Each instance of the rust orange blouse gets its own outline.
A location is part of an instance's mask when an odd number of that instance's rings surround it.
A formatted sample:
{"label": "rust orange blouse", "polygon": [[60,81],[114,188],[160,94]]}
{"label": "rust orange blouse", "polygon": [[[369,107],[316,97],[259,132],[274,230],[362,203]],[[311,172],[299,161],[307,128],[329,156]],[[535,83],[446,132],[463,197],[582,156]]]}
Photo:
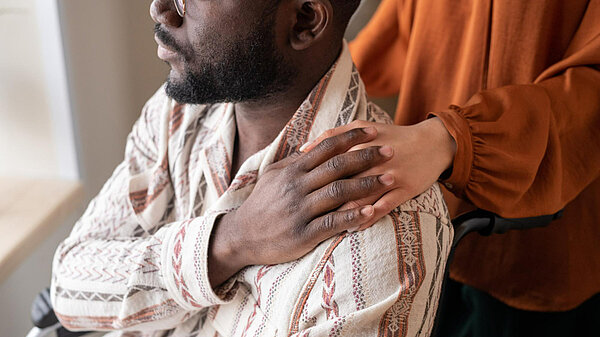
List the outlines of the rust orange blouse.
{"label": "rust orange blouse", "polygon": [[[452,175],[445,184],[454,195],[479,207],[507,217],[522,217],[549,214],[565,208],[564,217],[546,228],[512,232],[489,237],[469,236],[459,245],[451,271],[452,278],[485,291],[511,306],[525,310],[558,311],[573,309],[600,290],[600,0],[502,0],[383,0],[373,19],[351,45],[353,56],[371,96],[399,95],[395,122],[405,125],[419,122],[432,113],[441,119],[457,142],[457,150]],[[448,203],[454,214],[468,205],[449,194]]]}

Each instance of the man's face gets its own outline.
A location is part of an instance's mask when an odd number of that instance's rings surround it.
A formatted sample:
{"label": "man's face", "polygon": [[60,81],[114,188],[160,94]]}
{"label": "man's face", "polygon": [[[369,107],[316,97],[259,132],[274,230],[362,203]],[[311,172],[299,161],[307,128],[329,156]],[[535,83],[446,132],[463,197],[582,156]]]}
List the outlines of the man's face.
{"label": "man's face", "polygon": [[[170,64],[171,68],[166,88],[167,94],[180,103],[203,104],[222,102],[237,102],[263,99],[289,88],[298,71],[285,59],[280,50],[276,38],[277,7],[273,4],[278,0],[187,0],[185,16],[180,26],[157,24],[155,30],[155,36],[159,44],[159,57]],[[177,15],[173,6],[169,4],[173,12],[169,15]]]}

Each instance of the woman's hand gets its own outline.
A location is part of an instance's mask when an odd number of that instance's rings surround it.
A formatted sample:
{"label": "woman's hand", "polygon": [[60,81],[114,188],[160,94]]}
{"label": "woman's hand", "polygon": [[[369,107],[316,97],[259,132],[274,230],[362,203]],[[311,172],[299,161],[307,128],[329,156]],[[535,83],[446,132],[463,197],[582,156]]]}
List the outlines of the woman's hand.
{"label": "woman's hand", "polygon": [[381,196],[394,184],[391,175],[378,175],[360,174],[391,159],[393,155],[391,148],[386,146],[362,146],[361,150],[348,152],[350,148],[373,140],[377,135],[375,128],[354,128],[327,139],[305,153],[293,155],[279,162],[270,165],[258,181],[252,192],[240,208],[221,217],[213,231],[209,256],[209,277],[213,285],[218,285],[245,266],[259,264],[275,264],[291,261],[305,255],[321,242],[349,229],[355,228],[370,222],[374,214],[374,206],[365,204],[358,207],[346,207],[343,211],[338,208],[350,201],[372,195]]}
{"label": "woman's hand", "polygon": [[352,201],[344,205],[341,209],[351,209],[365,205],[375,205],[375,214],[368,223],[361,225],[360,229],[367,228],[398,206],[424,192],[439,179],[440,175],[452,165],[456,149],[456,143],[439,118],[433,117],[413,126],[402,126],[367,122],[363,121],[355,121],[347,125],[326,131],[313,142],[301,149],[306,152],[310,151],[318,144],[324,140],[355,128],[373,127],[377,129],[377,137],[371,141],[360,144],[350,149],[352,151],[374,146],[389,145],[392,149],[394,154],[391,160],[382,163],[357,175],[359,177],[387,174],[391,174],[394,178],[394,183],[391,190],[379,195],[365,196],[358,200]]}

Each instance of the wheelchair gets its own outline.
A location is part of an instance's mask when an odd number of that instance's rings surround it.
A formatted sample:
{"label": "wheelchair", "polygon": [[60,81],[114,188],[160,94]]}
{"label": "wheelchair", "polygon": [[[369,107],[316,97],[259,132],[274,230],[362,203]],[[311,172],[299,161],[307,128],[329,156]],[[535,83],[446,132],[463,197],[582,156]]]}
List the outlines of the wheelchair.
{"label": "wheelchair", "polygon": [[[432,333],[432,337],[441,337],[439,332],[437,316],[438,318],[446,300],[444,293],[444,289],[446,281],[449,277],[449,267],[453,257],[455,249],[459,243],[467,234],[476,232],[484,236],[488,236],[494,234],[502,234],[510,230],[521,230],[539,227],[544,227],[548,225],[553,221],[562,217],[563,212],[562,210],[554,214],[535,217],[509,219],[500,217],[490,212],[478,209],[474,211],[463,214],[452,220],[452,224],[454,228],[454,236],[450,254],[447,261],[445,271],[440,300]],[[51,336],[62,337],[74,337],[83,336],[93,332],[77,332],[69,331],[61,325],[54,313],[50,299],[50,290],[47,288],[37,295],[33,302],[31,312],[31,318],[34,326],[26,337],[47,337]]]}

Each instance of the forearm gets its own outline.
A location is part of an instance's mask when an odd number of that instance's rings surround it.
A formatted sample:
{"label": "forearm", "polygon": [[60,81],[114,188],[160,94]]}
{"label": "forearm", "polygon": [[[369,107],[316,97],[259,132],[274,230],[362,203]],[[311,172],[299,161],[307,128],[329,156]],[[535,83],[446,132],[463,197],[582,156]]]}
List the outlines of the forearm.
{"label": "forearm", "polygon": [[[173,299],[163,280],[163,274],[166,270],[161,263],[161,250],[166,232],[163,230],[148,238],[114,238],[106,239],[94,238],[83,240],[76,238],[69,238],[60,245],[54,259],[52,287],[52,297],[55,312],[65,327],[72,329],[95,330],[109,330],[134,328],[141,331],[159,321],[162,326],[175,326],[181,322],[185,312]],[[155,312],[155,315],[135,315],[141,311]]]}
{"label": "forearm", "polygon": [[[208,280],[207,265],[208,238],[215,216],[210,215],[189,220],[166,224],[153,235],[145,238],[135,237],[91,238],[72,237],[67,239],[59,248],[56,254],[53,269],[52,299],[57,315],[67,327],[77,329],[123,330],[132,329],[136,330],[153,329],[159,325],[163,329],[176,326],[182,322],[186,313],[226,302],[212,290]],[[154,313],[146,315],[137,315],[142,312]],[[98,294],[91,296],[78,296],[84,294]]]}

